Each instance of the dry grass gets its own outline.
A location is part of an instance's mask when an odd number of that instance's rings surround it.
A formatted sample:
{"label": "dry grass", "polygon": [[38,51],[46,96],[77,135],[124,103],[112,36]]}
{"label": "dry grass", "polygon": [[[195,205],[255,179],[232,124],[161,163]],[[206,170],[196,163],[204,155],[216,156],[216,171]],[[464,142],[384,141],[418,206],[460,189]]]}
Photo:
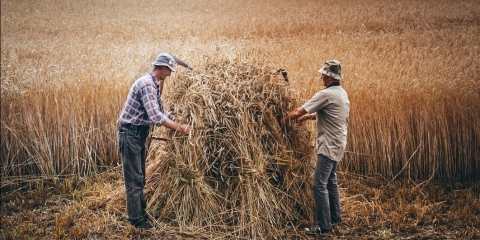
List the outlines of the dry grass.
{"label": "dry grass", "polygon": [[[480,235],[479,225],[480,203],[479,198],[480,190],[478,184],[467,188],[437,186],[430,183],[424,185],[415,182],[397,181],[391,184],[381,179],[366,178],[340,172],[339,177],[341,184],[341,203],[343,207],[343,222],[334,226],[334,232],[319,239],[478,239]],[[195,225],[187,227],[176,227],[164,222],[156,222],[156,230],[142,231],[129,226],[126,220],[124,191],[120,168],[99,175],[97,179],[91,178],[78,184],[82,186],[71,192],[65,192],[61,189],[50,188],[27,192],[18,191],[2,196],[0,219],[2,223],[0,238],[5,239],[147,239],[210,239],[231,238],[231,232],[212,231],[208,228]],[[294,226],[283,228],[281,239],[313,239]]]}
{"label": "dry grass", "polygon": [[[340,166],[345,181],[342,199],[348,217],[334,236],[384,238],[429,236],[433,238],[448,236],[460,238],[478,238],[478,191],[449,191],[429,185],[430,181],[460,183],[478,181],[480,169],[480,48],[480,4],[476,1],[416,1],[353,1],[329,2],[307,1],[238,1],[204,2],[192,1],[164,4],[136,1],[19,1],[1,0],[1,130],[2,224],[2,237],[19,239],[34,235],[47,238],[96,237],[129,238],[141,233],[125,225],[124,204],[120,199],[104,199],[121,190],[121,184],[96,187],[102,182],[95,177],[101,172],[116,168],[119,158],[115,142],[115,121],[131,83],[149,69],[150,60],[159,52],[169,52],[198,68],[195,77],[182,68],[168,81],[164,97],[169,106],[175,106],[177,84],[186,78],[199,77],[206,64],[220,55],[227,59],[247,59],[260,64],[260,69],[288,68],[291,89],[301,93],[296,99],[300,104],[321,88],[316,71],[325,59],[338,59],[343,63],[346,76],[342,84],[349,94],[352,106],[348,151]],[[151,233],[156,237],[191,237],[196,233],[208,238],[208,230],[223,230],[225,225],[204,227],[213,218],[202,218],[203,223],[194,221],[187,229],[161,223],[160,230]],[[17,189],[32,187],[40,192],[60,186],[60,195],[38,194],[48,200],[33,200],[31,204],[20,199],[35,197],[37,193],[23,194]],[[213,185],[200,184],[198,189],[184,189],[184,195],[202,192],[218,191]],[[372,187],[370,181],[348,179],[355,174],[372,177],[381,183]],[[221,194],[212,194],[201,200],[205,203],[226,201]],[[248,191],[230,192],[239,201],[248,200]],[[184,99],[192,110],[199,111],[192,101],[196,96]],[[177,226],[187,225],[187,219],[176,218]],[[243,147],[242,151],[260,152],[258,148]],[[193,147],[187,154],[204,154]],[[161,202],[152,202],[149,208],[156,209]],[[190,220],[199,219],[198,213],[192,213]],[[117,168],[111,176],[121,178]],[[183,211],[188,212],[193,207],[185,204]],[[92,197],[71,199],[78,194]],[[199,170],[209,165],[199,165],[192,169]],[[40,219],[42,228],[33,227]],[[176,159],[175,163],[195,158]],[[162,199],[160,192],[151,198]],[[220,149],[208,145],[213,152]],[[304,125],[308,129],[313,130],[313,125]],[[22,219],[24,224],[13,224]],[[293,228],[289,234],[297,234]],[[463,224],[461,218],[469,219]]]}

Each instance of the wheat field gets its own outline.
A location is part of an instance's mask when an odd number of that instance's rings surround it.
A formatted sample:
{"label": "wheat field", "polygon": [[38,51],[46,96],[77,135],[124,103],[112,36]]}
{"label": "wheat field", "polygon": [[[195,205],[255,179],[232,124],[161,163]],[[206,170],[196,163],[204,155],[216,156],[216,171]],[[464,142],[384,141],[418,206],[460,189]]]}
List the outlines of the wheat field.
{"label": "wheat field", "polygon": [[[373,187],[384,186],[374,189],[343,185],[343,203],[350,203],[346,210],[359,215],[348,218],[346,230],[336,237],[357,236],[357,226],[374,226],[367,236],[389,238],[427,235],[434,238],[439,236],[437,231],[418,230],[418,222],[434,227],[464,218],[471,222],[450,237],[478,238],[479,208],[478,182],[480,177],[480,7],[479,1],[416,0],[396,1],[350,0],[333,2],[305,0],[295,1],[196,1],[170,2],[123,1],[1,0],[1,156],[2,220],[8,220],[20,190],[32,189],[36,194],[30,207],[55,202],[47,192],[52,189],[61,193],[53,199],[64,201],[63,194],[71,195],[74,202],[47,212],[62,213],[44,221],[55,223],[55,231],[50,230],[48,224],[41,227],[5,225],[1,231],[4,238],[24,238],[34,231],[47,238],[94,238],[102,233],[119,238],[128,238],[140,233],[125,227],[117,228],[107,219],[123,219],[122,201],[112,198],[122,187],[113,179],[121,180],[118,151],[115,140],[116,120],[128,90],[135,79],[149,71],[151,62],[158,53],[167,52],[187,62],[197,70],[218,58],[262,63],[262,68],[274,72],[280,68],[288,69],[289,88],[298,93],[296,101],[301,104],[323,87],[317,71],[326,59],[341,60],[345,78],[341,81],[351,100],[351,110],[347,151],[339,167],[344,179],[356,183],[362,179]],[[447,200],[439,197],[432,200],[426,190],[456,194],[463,199],[459,204],[470,205],[469,209],[459,207],[460,216],[431,214],[433,210],[445,211]],[[175,85],[190,72],[180,67],[167,81],[163,96],[167,106],[174,106]],[[459,192],[421,186],[431,182],[452,185],[473,184],[473,192]],[[175,236],[194,237],[195,231],[209,238],[205,231],[177,229],[167,225],[162,230]],[[88,216],[102,222],[103,229],[92,230],[88,222],[75,223],[75,218]],[[383,193],[405,204],[398,208],[380,200]],[[396,194],[404,191],[421,197],[414,199]],[[29,220],[38,219],[38,215],[29,212]],[[314,131],[314,124],[305,124],[305,128]],[[101,181],[106,174],[108,184]]]}

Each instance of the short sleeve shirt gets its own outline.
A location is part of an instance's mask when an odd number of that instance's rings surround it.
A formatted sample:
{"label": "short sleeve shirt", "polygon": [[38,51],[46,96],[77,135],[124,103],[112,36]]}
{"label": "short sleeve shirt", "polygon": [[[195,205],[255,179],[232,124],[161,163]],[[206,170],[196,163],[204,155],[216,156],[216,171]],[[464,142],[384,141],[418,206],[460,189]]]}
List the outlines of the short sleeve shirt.
{"label": "short sleeve shirt", "polygon": [[331,86],[318,92],[302,106],[308,113],[316,113],[316,154],[321,154],[337,162],[343,158],[347,142],[347,130],[349,119],[350,103],[346,91],[340,86]]}

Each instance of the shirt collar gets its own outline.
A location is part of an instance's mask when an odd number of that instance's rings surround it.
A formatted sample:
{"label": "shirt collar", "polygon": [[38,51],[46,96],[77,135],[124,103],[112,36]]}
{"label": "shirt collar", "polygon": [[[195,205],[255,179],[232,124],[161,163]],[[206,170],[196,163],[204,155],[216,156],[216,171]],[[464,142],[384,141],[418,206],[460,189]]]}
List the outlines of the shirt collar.
{"label": "shirt collar", "polygon": [[151,77],[153,82],[157,87],[158,89],[159,85],[159,84],[155,77],[154,77],[152,73],[149,73]]}
{"label": "shirt collar", "polygon": [[327,88],[335,86],[340,86],[340,82],[335,82],[331,83],[328,87],[327,85]]}

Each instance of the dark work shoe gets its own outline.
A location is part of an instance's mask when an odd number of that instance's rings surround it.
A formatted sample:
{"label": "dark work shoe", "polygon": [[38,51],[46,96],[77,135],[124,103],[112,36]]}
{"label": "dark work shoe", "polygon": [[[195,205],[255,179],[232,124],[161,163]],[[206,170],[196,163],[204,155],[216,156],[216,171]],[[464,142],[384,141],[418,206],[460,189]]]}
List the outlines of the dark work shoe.
{"label": "dark work shoe", "polygon": [[306,233],[309,234],[321,234],[326,233],[331,231],[331,229],[325,229],[319,228],[321,227],[317,225],[311,228],[305,228]]}
{"label": "dark work shoe", "polygon": [[134,223],[134,227],[144,229],[150,229],[154,227],[149,223],[143,220],[141,220],[135,224]]}
{"label": "dark work shoe", "polygon": [[333,218],[331,221],[332,224],[341,223],[342,221],[342,219],[341,218],[334,220]]}

